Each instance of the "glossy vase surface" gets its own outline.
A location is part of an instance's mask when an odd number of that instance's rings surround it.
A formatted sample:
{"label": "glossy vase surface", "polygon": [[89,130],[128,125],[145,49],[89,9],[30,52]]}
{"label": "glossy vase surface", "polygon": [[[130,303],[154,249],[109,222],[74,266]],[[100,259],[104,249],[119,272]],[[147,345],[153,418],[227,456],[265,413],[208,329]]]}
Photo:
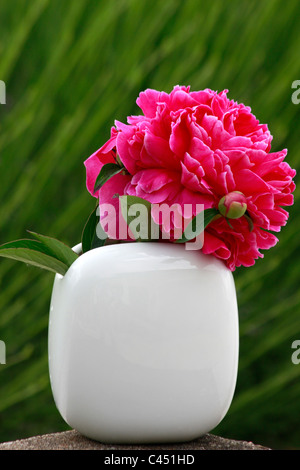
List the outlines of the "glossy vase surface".
{"label": "glossy vase surface", "polygon": [[97,248],[79,256],[64,276],[56,275],[52,294],[49,325],[49,371],[54,400],[61,415],[68,424],[87,437],[106,443],[155,443],[180,442],[192,440],[214,429],[226,415],[232,400],[236,383],[238,363],[238,315],[235,286],[232,274],[221,261],[212,256],[185,249],[184,245],[151,242],[147,243],[124,243]]}

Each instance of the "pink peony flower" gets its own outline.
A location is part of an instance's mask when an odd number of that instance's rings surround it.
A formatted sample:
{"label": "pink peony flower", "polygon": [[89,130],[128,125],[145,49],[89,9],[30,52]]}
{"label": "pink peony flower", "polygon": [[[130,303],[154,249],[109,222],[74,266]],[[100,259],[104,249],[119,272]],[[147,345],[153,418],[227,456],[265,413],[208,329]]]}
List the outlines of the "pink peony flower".
{"label": "pink peony flower", "polygon": [[[205,228],[203,252],[221,258],[232,272],[237,266],[249,266],[254,264],[256,259],[263,256],[260,249],[268,249],[276,244],[278,240],[270,231],[277,232],[287,223],[288,213],[283,207],[293,205],[294,178],[296,172],[284,161],[287,151],[271,152],[271,135],[266,124],[261,124],[251,112],[250,108],[227,98],[227,90],[218,93],[209,89],[192,93],[189,87],[177,86],[169,94],[150,89],[140,93],[137,102],[144,114],[128,117],[127,124],[116,121],[109,141],[85,162],[87,174],[87,188],[95,197],[99,197],[100,203],[117,202],[113,197],[114,193],[140,196],[152,203],[184,204],[193,204],[193,215],[196,215],[196,204],[203,204],[205,208],[218,208],[219,201],[230,192],[238,191],[244,195],[247,211],[253,222],[253,230],[249,229],[247,217],[230,219],[230,226],[224,217],[218,217]],[[115,161],[116,152],[129,174],[114,176],[94,195],[93,188],[102,164]],[[172,232],[172,225],[164,226],[153,211],[152,216],[157,223],[161,223],[163,230]]]}

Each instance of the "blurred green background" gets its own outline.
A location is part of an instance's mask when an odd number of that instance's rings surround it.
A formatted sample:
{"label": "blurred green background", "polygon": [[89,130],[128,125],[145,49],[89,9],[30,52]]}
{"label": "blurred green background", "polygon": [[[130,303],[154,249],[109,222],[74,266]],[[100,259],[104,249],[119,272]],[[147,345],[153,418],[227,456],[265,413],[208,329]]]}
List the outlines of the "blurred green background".
{"label": "blurred green background", "polygon": [[[94,206],[94,201],[86,190],[83,161],[107,140],[115,118],[124,122],[127,115],[139,113],[135,101],[139,92],[148,87],[170,92],[175,84],[190,85],[193,91],[208,87],[216,90],[229,89],[229,97],[250,106],[260,121],[268,124],[274,137],[272,150],[289,149],[287,160],[297,170],[300,162],[300,106],[292,103],[292,81],[300,79],[299,30],[300,4],[298,0],[206,0],[109,0],[2,0],[0,4],[0,79],[5,81],[7,89],[7,104],[0,107],[0,243],[25,237],[27,229],[57,237],[72,246],[78,242],[86,218]],[[299,241],[300,213],[297,207],[300,192],[297,188],[289,222],[279,235],[280,242],[251,268],[238,268],[234,274],[238,297],[240,321],[240,358],[237,388],[230,410],[222,422],[213,432],[225,437],[248,440],[275,448],[300,449],[300,367],[291,362],[291,343],[300,337],[300,294],[299,289],[300,259]],[[0,442],[68,429],[55,408],[49,383],[47,359],[47,323],[53,276],[49,273],[4,258],[0,262],[0,339],[6,342],[8,364],[0,366]]]}

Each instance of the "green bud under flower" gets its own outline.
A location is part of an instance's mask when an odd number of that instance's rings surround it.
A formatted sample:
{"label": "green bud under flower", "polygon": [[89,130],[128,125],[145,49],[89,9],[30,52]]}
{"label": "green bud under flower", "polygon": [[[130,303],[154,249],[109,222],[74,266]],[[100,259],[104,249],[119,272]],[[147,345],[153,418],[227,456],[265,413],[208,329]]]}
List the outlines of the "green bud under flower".
{"label": "green bud under flower", "polygon": [[218,209],[222,215],[230,219],[236,219],[242,217],[245,213],[247,209],[247,202],[246,198],[244,194],[238,191],[232,191],[226,195],[221,198],[218,205]]}

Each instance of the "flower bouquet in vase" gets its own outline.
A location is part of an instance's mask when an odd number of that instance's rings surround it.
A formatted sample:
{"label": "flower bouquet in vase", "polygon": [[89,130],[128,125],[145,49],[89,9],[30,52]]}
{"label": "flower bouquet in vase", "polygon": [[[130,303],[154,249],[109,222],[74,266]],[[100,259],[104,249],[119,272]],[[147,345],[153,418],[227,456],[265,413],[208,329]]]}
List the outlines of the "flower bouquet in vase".
{"label": "flower bouquet in vase", "polygon": [[49,365],[51,385],[56,406],[66,422],[85,436],[107,443],[160,443],[192,440],[214,429],[226,415],[232,401],[237,377],[239,340],[237,299],[232,271],[241,266],[249,267],[279,240],[275,235],[286,223],[289,213],[282,207],[292,205],[295,171],[284,161],[288,151],[271,152],[271,135],[266,124],[260,124],[249,107],[228,99],[226,90],[218,93],[209,89],[192,92],[189,87],[177,86],[169,93],[148,89],[140,94],[137,103],[143,113],[128,117],[126,124],[116,121],[105,144],[85,161],[87,189],[95,199],[95,207],[85,224],[79,244],[71,249],[57,239],[31,232],[32,238],[6,243],[0,247],[0,256],[11,258],[55,272],[49,323]]}

